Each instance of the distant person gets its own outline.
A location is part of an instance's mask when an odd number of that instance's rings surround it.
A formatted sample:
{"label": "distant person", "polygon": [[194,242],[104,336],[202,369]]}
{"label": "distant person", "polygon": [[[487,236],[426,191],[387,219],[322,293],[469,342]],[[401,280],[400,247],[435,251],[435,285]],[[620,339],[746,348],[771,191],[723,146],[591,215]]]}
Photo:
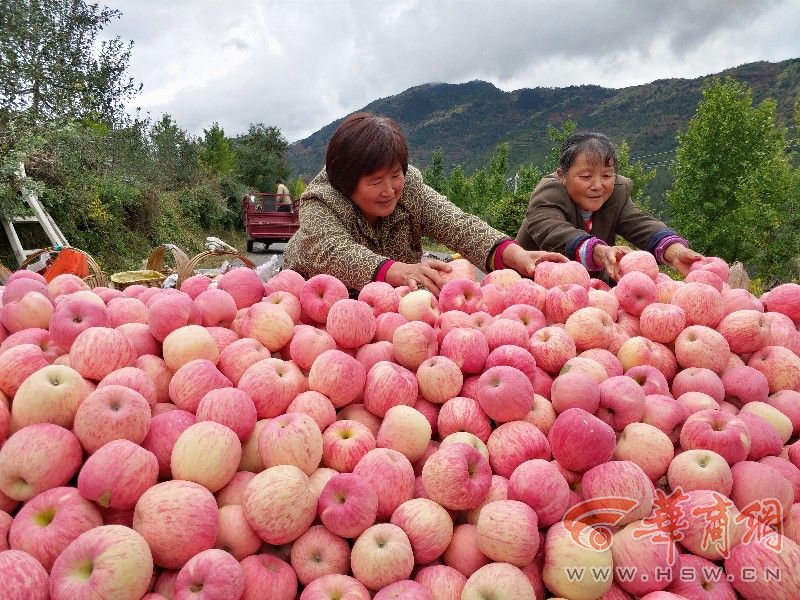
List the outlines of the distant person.
{"label": "distant person", "polygon": [[567,262],[562,255],[544,251],[527,251],[477,217],[464,212],[446,198],[424,183],[420,171],[408,165],[408,148],[406,139],[394,120],[367,113],[356,113],[347,118],[334,133],[328,144],[325,168],[310,183],[300,198],[300,228],[286,245],[283,264],[307,277],[325,273],[335,276],[351,289],[358,290],[371,281],[385,281],[394,286],[423,287],[437,294],[444,284],[443,274],[452,270],[446,262],[435,260],[422,261],[422,237],[426,236],[458,252],[485,272],[503,268],[513,269],[526,276],[531,276],[539,261]]}
{"label": "distant person", "polygon": [[619,260],[631,248],[615,245],[618,234],[637,247],[652,253],[659,264],[669,264],[683,275],[687,275],[692,263],[703,257],[690,249],[687,241],[663,223],[638,209],[631,199],[632,180],[617,174],[618,164],[616,148],[609,138],[601,133],[575,133],[564,142],[557,171],[542,178],[531,195],[525,217],[516,237],[517,244],[528,250],[544,250],[558,252],[581,263],[593,274],[603,273],[615,280],[620,279]]}
{"label": "distant person", "polygon": [[276,179],[276,189],[277,211],[280,212],[291,212],[292,208],[292,197],[287,187],[284,183],[282,179]]}

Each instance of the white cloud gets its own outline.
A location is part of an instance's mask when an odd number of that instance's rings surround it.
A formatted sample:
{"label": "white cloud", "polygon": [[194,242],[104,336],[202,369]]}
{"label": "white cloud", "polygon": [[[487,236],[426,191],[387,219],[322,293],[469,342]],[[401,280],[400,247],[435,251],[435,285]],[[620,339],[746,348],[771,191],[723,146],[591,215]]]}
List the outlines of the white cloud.
{"label": "white cloud", "polygon": [[364,105],[421,83],[487,80],[506,90],[528,87],[584,84],[623,87],[671,77],[696,77],[757,60],[777,61],[800,56],[800,3],[796,0],[622,0],[557,2],[553,0],[216,0],[114,0],[107,3],[124,14],[106,33],[135,41],[130,72],[145,88],[134,104],[156,117],[167,111],[188,131],[198,134],[216,120],[230,135],[245,131],[251,122],[278,126],[291,142]]}

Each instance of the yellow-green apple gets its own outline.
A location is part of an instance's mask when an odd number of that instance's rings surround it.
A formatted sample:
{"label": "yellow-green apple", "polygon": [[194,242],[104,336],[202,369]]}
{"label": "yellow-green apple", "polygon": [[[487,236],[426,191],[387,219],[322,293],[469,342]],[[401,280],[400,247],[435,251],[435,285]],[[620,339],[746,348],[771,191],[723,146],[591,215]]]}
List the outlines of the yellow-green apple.
{"label": "yellow-green apple", "polygon": [[582,472],[602,463],[609,461],[613,455],[616,439],[613,428],[595,416],[580,408],[570,408],[559,414],[549,432],[547,438],[553,456],[561,466],[568,470]]}
{"label": "yellow-green apple", "polygon": [[377,591],[395,582],[408,578],[411,574],[414,564],[413,551],[408,537],[401,528],[390,523],[380,523],[370,527],[362,533],[354,543],[351,554],[351,567],[354,577],[370,590]]}
{"label": "yellow-green apple", "polygon": [[685,369],[691,367],[704,367],[718,374],[722,372],[728,364],[731,353],[727,340],[718,331],[702,325],[690,325],[679,334],[675,341],[675,356],[680,367]]}
{"label": "yellow-green apple", "polygon": [[41,493],[25,503],[13,519],[7,536],[8,544],[11,549],[24,551],[37,559],[47,571],[51,570],[54,561],[72,541],[85,531],[103,525],[103,518],[93,503],[82,497],[75,487],[55,487]]}
{"label": "yellow-green apple", "polygon": [[588,292],[586,287],[576,284],[562,284],[548,290],[545,299],[544,313],[547,319],[548,323],[565,323],[569,316],[578,310],[589,306]]}
{"label": "yellow-green apple", "polygon": [[137,358],[134,366],[143,370],[151,376],[156,386],[156,392],[157,402],[169,402],[169,383],[173,374],[164,361],[160,356],[150,355],[142,355]]}
{"label": "yellow-green apple", "polygon": [[186,293],[173,294],[153,297],[148,307],[148,326],[156,340],[163,342],[171,332],[187,325],[201,323],[201,317],[197,308]]}
{"label": "yellow-green apple", "polygon": [[530,339],[530,351],[536,361],[537,366],[551,374],[558,373],[566,363],[569,360],[577,355],[575,343],[571,336],[562,328],[550,326],[538,330]]}
{"label": "yellow-green apple", "polygon": [[141,598],[149,589],[153,572],[153,558],[145,539],[136,531],[120,525],[104,525],[83,533],[70,544],[55,561],[50,576],[50,599],[55,600],[96,597],[118,598],[122,600],[135,600]]}
{"label": "yellow-green apple", "polygon": [[478,283],[472,280],[466,279],[453,279],[444,284],[440,292],[438,299],[438,306],[441,313],[455,310],[470,314],[485,309],[483,302],[483,294]]}
{"label": "yellow-green apple", "polygon": [[179,600],[201,597],[206,598],[241,598],[245,585],[245,579],[243,570],[237,559],[227,552],[219,549],[207,549],[194,556],[180,569],[174,584],[174,597]]}
{"label": "yellow-green apple", "polygon": [[50,361],[38,345],[27,343],[9,347],[0,353],[0,391],[8,397],[13,398],[21,385],[31,374],[50,364]]}
{"label": "yellow-green apple", "polygon": [[612,587],[612,557],[610,548],[611,540],[606,533],[580,522],[572,521],[561,521],[551,526],[547,532],[545,542],[545,560],[543,568],[544,583],[551,592],[573,600],[591,600],[599,598]]}
{"label": "yellow-green apple", "polygon": [[784,390],[800,391],[800,357],[787,348],[780,346],[766,346],[753,354],[747,364],[764,374],[769,384],[769,389],[771,394]]}
{"label": "yellow-green apple", "polygon": [[670,303],[681,307],[685,312],[688,325],[700,325],[715,329],[723,319],[722,297],[720,291],[705,283],[695,282],[685,283],[677,289]]}
{"label": "yellow-green apple", "polygon": [[271,352],[276,352],[285,346],[292,338],[295,326],[290,316],[283,309],[271,303],[259,302],[249,308],[239,324],[239,332],[242,337],[250,337],[256,339]]}
{"label": "yellow-green apple", "polygon": [[358,295],[358,300],[364,302],[370,306],[375,317],[381,314],[393,312],[397,313],[400,299],[399,295],[393,286],[383,281],[374,281],[365,285],[360,291]]}
{"label": "yellow-green apple", "polygon": [[511,564],[500,562],[495,562],[481,567],[471,574],[465,583],[461,596],[462,600],[479,600],[490,597],[500,600],[535,600],[536,596],[533,586],[525,574],[517,567]]}
{"label": "yellow-green apple", "polygon": [[110,385],[121,385],[132,389],[140,393],[152,408],[157,402],[157,395],[155,383],[149,374],[143,370],[136,367],[124,367],[111,373],[105,377],[98,383],[97,388],[101,388]]}
{"label": "yellow-green apple", "polygon": [[664,344],[672,343],[686,326],[686,315],[683,309],[678,305],[658,302],[653,302],[644,307],[639,317],[640,332],[645,337],[657,342]]}
{"label": "yellow-green apple", "polygon": [[420,393],[424,399],[437,404],[442,404],[457,396],[463,385],[463,374],[457,364],[445,356],[436,356],[425,360],[421,363],[416,372],[416,376]]}
{"label": "yellow-green apple", "polygon": [[252,338],[245,337],[233,342],[220,352],[219,360],[216,365],[220,372],[228,378],[234,385],[238,385],[239,381],[246,370],[258,361],[271,358],[271,354],[269,350],[262,345],[259,341]]}
{"label": "yellow-green apple", "polygon": [[286,361],[276,358],[267,358],[259,361],[250,366],[242,375],[237,386],[241,390],[248,394],[254,403],[258,418],[270,418],[284,413],[291,402],[298,394],[308,390],[309,382],[297,366],[292,361]]}
{"label": "yellow-green apple", "polygon": [[537,513],[527,504],[517,500],[496,500],[483,506],[476,525],[478,549],[486,556],[494,561],[509,563],[518,566],[525,566],[534,560],[539,544],[539,535]]}
{"label": "yellow-green apple", "polygon": [[186,428],[178,437],[173,447],[170,463],[172,474],[175,479],[195,482],[205,487],[213,493],[219,490],[227,484],[238,469],[240,463],[242,451],[241,443],[236,433],[226,426],[212,421],[200,421]]}
{"label": "yellow-green apple", "polygon": [[372,308],[365,302],[349,299],[343,299],[336,302],[331,306],[326,322],[326,330],[336,342],[339,347],[346,349],[356,349],[371,341],[375,335],[376,321]]}
{"label": "yellow-green apple", "polygon": [[509,478],[517,467],[525,461],[535,459],[550,459],[550,447],[546,436],[536,426],[524,421],[510,421],[499,426],[491,434],[487,442],[490,463],[494,473]]}
{"label": "yellow-green apple", "polygon": [[127,440],[121,439],[111,441],[100,448],[87,459],[80,471],[77,482],[78,489],[83,497],[93,501],[104,507],[110,507],[116,509],[133,509],[139,497],[149,488],[157,483],[158,475],[158,461],[153,453]]}
{"label": "yellow-green apple", "polygon": [[244,558],[241,563],[245,579],[245,589],[241,600],[256,600],[267,597],[276,600],[293,600],[297,597],[298,585],[296,574],[290,565],[278,557],[268,553],[262,553]]}
{"label": "yellow-green apple", "polygon": [[262,546],[263,542],[250,527],[245,518],[243,509],[241,504],[230,504],[219,507],[219,532],[215,547],[228,552],[240,561],[246,557],[257,553]]}
{"label": "yellow-green apple", "polygon": [[515,469],[508,481],[508,499],[522,501],[532,508],[536,513],[539,525],[546,528],[561,519],[569,506],[570,498],[570,488],[565,478],[553,463],[540,459],[533,459],[524,462]]}
{"label": "yellow-green apple", "polygon": [[49,577],[47,572],[39,562],[28,553],[18,550],[5,550],[0,552],[0,570],[3,574],[4,593],[8,593],[8,599],[49,600]]}
{"label": "yellow-green apple", "polygon": [[394,362],[394,350],[391,341],[382,340],[372,343],[365,344],[356,350],[355,358],[362,363],[367,371],[378,362],[385,361]]}
{"label": "yellow-green apple", "polygon": [[791,483],[777,470],[767,464],[746,460],[734,464],[731,468],[733,479],[733,485],[730,497],[739,510],[746,513],[762,503],[767,502],[777,503],[779,507],[778,513],[767,517],[755,515],[760,520],[764,518],[770,518],[766,523],[770,525],[778,525],[788,513],[794,501],[794,491]]}
{"label": "yellow-green apple", "polygon": [[84,380],[78,372],[69,367],[58,365],[47,365],[34,372],[23,381],[16,392],[11,409],[11,415],[15,428],[20,428],[33,423],[46,422],[54,423],[71,429],[76,411],[89,392]]}
{"label": "yellow-green apple", "polygon": [[245,489],[243,500],[245,516],[252,529],[265,541],[270,544],[284,544],[295,540],[311,525],[317,513],[317,498],[310,484],[308,476],[294,465],[280,465],[268,468],[258,474],[250,481]]}
{"label": "yellow-green apple", "polygon": [[338,574],[345,575],[349,572],[350,558],[350,548],[346,540],[331,532],[322,525],[316,525],[311,527],[292,543],[290,558],[291,564],[297,575],[299,582],[305,586],[314,580],[329,574]]}
{"label": "yellow-green apple", "polygon": [[412,546],[415,564],[428,564],[441,556],[450,544],[453,533],[453,523],[450,514],[440,505],[429,499],[415,498],[402,503],[394,512],[391,517],[390,522],[398,526],[406,533]]}
{"label": "yellow-green apple", "polygon": [[[315,359],[309,372],[307,381],[308,389],[319,392],[328,397],[336,408],[341,408],[361,398],[367,378],[367,372],[363,365],[353,357],[339,350],[334,349],[323,352]],[[284,407],[293,400],[292,396]]]}
{"label": "yellow-green apple", "polygon": [[379,361],[370,368],[366,376],[366,380],[363,390],[363,403],[366,409],[375,415],[382,418],[391,407],[402,405],[413,406],[416,402],[419,392],[418,379],[412,371],[396,363],[385,361]]}
{"label": "yellow-green apple", "polygon": [[754,352],[769,344],[771,327],[769,322],[764,313],[756,310],[737,310],[725,316],[716,328],[724,336],[733,352],[741,354]]}
{"label": "yellow-green apple", "polygon": [[654,256],[648,252],[640,250],[632,250],[624,255],[619,262],[619,267],[620,271],[623,276],[634,271],[642,273],[654,280],[659,272],[659,267]]}
{"label": "yellow-green apple", "polygon": [[0,490],[10,498],[20,501],[27,501],[46,490],[66,484],[78,470],[84,455],[78,439],[71,431],[52,423],[37,423],[22,428],[9,437],[0,449]]}
{"label": "yellow-green apple", "polygon": [[312,320],[318,323],[325,323],[331,306],[337,301],[348,298],[349,294],[344,284],[336,278],[327,274],[322,274],[312,277],[304,283],[298,296],[303,310]]}
{"label": "yellow-green apple", "polygon": [[389,312],[380,314],[376,318],[376,331],[374,339],[376,341],[387,341],[391,342],[395,331],[399,326],[409,322],[406,318],[396,312]]}
{"label": "yellow-green apple", "polygon": [[750,435],[751,443],[750,450],[747,457],[748,460],[755,461],[767,456],[778,456],[781,452],[783,448],[783,442],[779,433],[773,425],[758,414],[739,411],[736,417],[744,422],[748,429]]}
{"label": "yellow-green apple", "polygon": [[521,370],[505,365],[499,365],[487,369],[479,378],[477,390],[477,399],[484,413],[490,418],[497,422],[507,422],[521,419],[531,411],[534,388],[527,376]]}
{"label": "yellow-green apple", "polygon": [[611,550],[614,568],[615,582],[625,591],[637,597],[667,588],[671,582],[680,578],[681,556],[678,551],[675,541],[669,538],[664,541],[648,537],[647,533],[652,530],[652,524],[638,520],[628,524],[613,534]]}
{"label": "yellow-green apple", "polygon": [[[437,354],[438,345],[436,332],[431,325],[422,321],[411,321],[398,326],[392,336],[392,342],[395,359],[400,365],[414,372],[425,360]],[[441,355],[446,355],[443,351]]]}
{"label": "yellow-green apple", "polygon": [[231,387],[224,387],[208,391],[200,400],[195,414],[198,421],[212,421],[223,424],[233,430],[242,442],[246,441],[251,435],[257,419],[256,408],[250,396],[244,391]]}
{"label": "yellow-green apple", "polygon": [[375,490],[368,480],[360,475],[352,473],[335,474],[325,485],[320,495],[318,503],[318,510],[321,521],[330,531],[339,536],[349,538],[355,538],[375,522],[378,509],[378,497]]}
{"label": "yellow-green apple", "polygon": [[546,288],[552,288],[562,284],[577,284],[588,289],[590,282],[590,277],[588,272],[583,265],[577,262],[570,261],[563,263],[543,262],[537,265],[534,275],[534,282]]}
{"label": "yellow-green apple", "polygon": [[170,464],[173,448],[180,434],[197,421],[195,415],[185,410],[176,409],[152,417],[147,435],[140,445],[155,455],[159,466],[159,476],[163,479],[169,479],[172,475]]}
{"label": "yellow-green apple", "polygon": [[281,465],[293,465],[301,469],[308,476],[319,467],[323,454],[323,439],[317,423],[308,415],[301,413],[286,413],[269,420],[259,434],[259,452],[266,467]]}
{"label": "yellow-green apple", "polygon": [[621,498],[635,501],[635,505],[618,520],[617,525],[621,526],[648,516],[653,508],[654,496],[653,485],[646,473],[634,462],[614,460],[593,467],[585,472],[581,480],[581,491],[583,499],[587,501],[593,501],[593,506],[600,507],[608,506],[609,510],[613,510],[615,501]]}
{"label": "yellow-green apple", "polygon": [[388,519],[397,507],[404,502],[414,497],[414,486],[415,480],[413,467],[410,461],[399,452],[388,448],[376,448],[366,453],[355,466],[353,473],[364,477],[376,491],[378,498],[378,519]]}
{"label": "yellow-green apple", "polygon": [[[370,600],[371,595],[368,589],[356,579],[348,575],[331,574],[316,579],[308,584],[303,590],[299,597],[300,600]],[[288,598],[294,598],[293,595]]]}
{"label": "yellow-green apple", "polygon": [[783,390],[770,395],[766,400],[767,403],[779,410],[790,419],[793,427],[793,436],[800,432],[800,392],[792,390]]}
{"label": "yellow-green apple", "polygon": [[610,377],[599,384],[600,398],[599,406],[595,414],[602,420],[612,426],[615,431],[621,432],[628,424],[640,421],[644,414],[645,402],[645,393],[642,387],[632,378],[623,375]]}
{"label": "yellow-green apple", "polygon": [[637,422],[627,425],[618,437],[613,458],[618,461],[630,461],[636,463],[654,483],[666,474],[674,456],[674,449],[672,441],[664,432],[649,424]]}
{"label": "yellow-green apple", "polygon": [[657,301],[657,290],[655,282],[650,275],[639,271],[632,271],[623,275],[614,289],[614,294],[619,303],[619,308],[632,316],[639,317],[646,306]]}
{"label": "yellow-green apple", "polygon": [[227,272],[218,280],[217,285],[218,288],[230,294],[239,309],[252,306],[252,305],[261,301],[265,293],[264,285],[254,270],[246,267],[235,268]]}
{"label": "yellow-green apple", "polygon": [[336,342],[327,331],[310,325],[299,324],[294,327],[293,336],[289,345],[289,353],[292,360],[303,370],[309,370],[317,357],[325,351],[337,348]]}
{"label": "yellow-green apple", "polygon": [[479,505],[487,496],[491,485],[491,468],[488,461],[472,446],[462,443],[453,443],[442,446],[427,459],[422,471],[422,479],[426,493],[434,501],[448,509],[461,510],[473,508]]}
{"label": "yellow-green apple", "polygon": [[668,435],[673,442],[677,442],[683,424],[687,417],[684,407],[667,393],[665,394],[648,394],[646,397],[644,414],[642,418],[642,422],[652,425]]}
{"label": "yellow-green apple", "polygon": [[47,328],[54,313],[53,304],[47,296],[35,291],[29,291],[19,298],[4,304],[0,321],[8,332],[13,333],[29,328]]}
{"label": "yellow-green apple", "polygon": [[680,435],[680,444],[683,449],[705,449],[712,450],[722,456],[728,464],[732,465],[746,458],[749,452],[751,443],[749,431],[746,424],[739,418],[719,410],[702,410],[688,417],[683,425]]}
{"label": "yellow-green apple", "polygon": [[151,409],[145,398],[133,389],[118,385],[109,385],[91,392],[79,406],[74,418],[73,431],[87,452],[92,453],[108,442],[117,439],[127,439],[137,444],[141,444],[147,435],[151,419]]}
{"label": "yellow-green apple", "polygon": [[[91,327],[107,327],[107,310],[104,306],[79,298],[74,298],[64,296],[55,309],[49,322],[49,328],[53,341],[65,351],[69,352],[74,341],[80,333]],[[118,324],[109,324],[108,327],[116,327]]]}
{"label": "yellow-green apple", "polygon": [[[106,322],[102,325],[106,326],[116,328],[123,324],[138,323],[147,325],[149,321],[149,311],[146,305],[138,298],[132,298],[121,297],[110,300],[106,306]],[[60,309],[56,306],[56,313]]]}
{"label": "yellow-green apple", "polygon": [[733,483],[731,468],[722,456],[710,450],[700,449],[686,450],[677,454],[670,463],[667,473],[669,485],[672,490],[680,489],[684,491],[689,491],[701,489],[716,491],[725,496],[730,496]]}
{"label": "yellow-green apple", "polygon": [[680,567],[673,581],[665,590],[684,598],[703,600],[736,600],[737,596],[733,587],[726,577],[722,567],[704,558],[687,553],[680,554]]}
{"label": "yellow-green apple", "polygon": [[417,571],[414,580],[424,586],[430,593],[431,597],[435,600],[460,600],[463,589],[467,579],[464,575],[457,570],[446,565],[439,564],[424,567]]}
{"label": "yellow-green apple", "polygon": [[417,461],[425,452],[431,439],[432,431],[430,423],[424,415],[414,408],[406,405],[397,405],[388,409],[383,418],[376,440],[376,446],[384,448],[388,448],[398,451],[412,462]]}
{"label": "yellow-green apple", "polygon": [[491,422],[489,418],[483,411],[477,401],[471,398],[456,396],[443,404],[437,419],[437,430],[442,438],[459,431],[465,431],[473,434],[483,441],[487,441],[492,430]]}
{"label": "yellow-green apple", "polygon": [[362,423],[352,420],[338,420],[329,425],[322,434],[322,464],[335,469],[341,473],[352,472],[356,465],[365,454],[376,447],[375,438],[370,430]]}
{"label": "yellow-green apple", "polygon": [[768,532],[768,534],[754,537],[734,547],[724,561],[725,571],[734,588],[743,598],[754,599],[767,598],[777,600],[789,600],[800,597],[800,574],[798,574],[797,565],[800,558],[800,545],[776,532]]}
{"label": "yellow-green apple", "polygon": [[456,328],[447,333],[441,343],[440,354],[452,360],[466,374],[478,374],[482,372],[489,353],[489,347],[486,335],[481,330],[470,328]]}

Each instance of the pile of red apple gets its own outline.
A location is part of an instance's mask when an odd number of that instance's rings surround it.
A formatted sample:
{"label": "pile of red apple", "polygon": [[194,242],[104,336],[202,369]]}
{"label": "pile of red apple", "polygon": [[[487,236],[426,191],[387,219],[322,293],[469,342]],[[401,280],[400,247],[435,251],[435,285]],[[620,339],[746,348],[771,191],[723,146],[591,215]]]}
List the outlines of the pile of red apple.
{"label": "pile of red apple", "polygon": [[613,289],[591,277],[579,263],[541,263],[532,281],[505,269],[476,280],[471,265],[459,259],[440,294],[370,282],[354,300],[340,280],[326,274],[307,279],[286,269],[264,284],[252,269],[234,269],[215,281],[201,274],[188,278],[178,290],[142,287],[91,289],[76,276],[60,275],[49,282],[27,270],[12,274],[2,292],[0,343],[0,600],[283,599],[526,600],[536,598],[597,599],[798,600],[800,589],[800,284],[782,284],[761,297],[728,286],[728,265],[718,257],[699,260],[683,282],[661,274],[651,254],[636,251],[624,256],[621,279]]}

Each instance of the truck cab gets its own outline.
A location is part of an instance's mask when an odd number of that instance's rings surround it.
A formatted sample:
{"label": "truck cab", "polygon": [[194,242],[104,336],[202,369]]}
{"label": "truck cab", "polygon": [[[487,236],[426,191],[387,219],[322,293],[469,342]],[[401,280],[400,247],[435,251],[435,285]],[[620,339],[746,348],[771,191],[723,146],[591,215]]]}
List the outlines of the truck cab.
{"label": "truck cab", "polygon": [[242,200],[243,206],[242,212],[247,239],[247,252],[253,252],[253,246],[255,242],[263,243],[268,248],[271,243],[288,241],[299,227],[299,200],[293,200],[289,211],[278,211],[278,199],[275,193],[253,193],[245,194]]}

